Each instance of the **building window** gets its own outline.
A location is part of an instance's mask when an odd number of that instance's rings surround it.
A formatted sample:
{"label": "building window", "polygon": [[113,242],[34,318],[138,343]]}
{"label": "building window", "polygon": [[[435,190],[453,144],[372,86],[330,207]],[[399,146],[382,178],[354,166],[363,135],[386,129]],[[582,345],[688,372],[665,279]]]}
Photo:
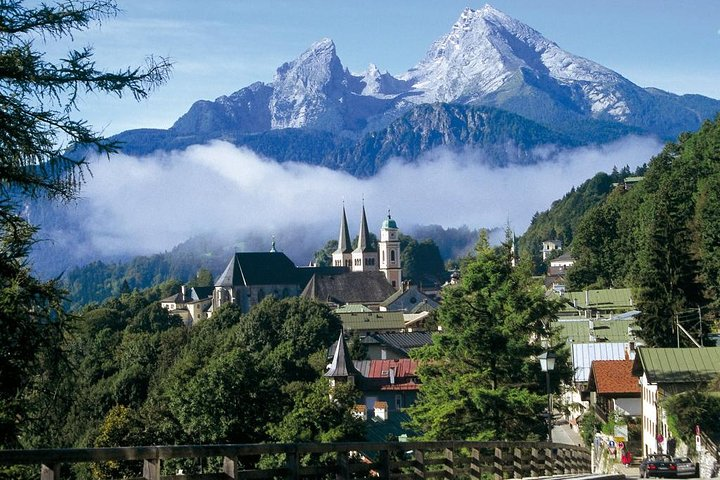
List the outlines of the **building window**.
{"label": "building window", "polygon": [[390,253],[390,262],[394,264],[396,260],[395,250],[391,250]]}
{"label": "building window", "polygon": [[396,394],[395,397],[395,409],[398,410],[402,409],[403,405],[402,395],[400,394]]}

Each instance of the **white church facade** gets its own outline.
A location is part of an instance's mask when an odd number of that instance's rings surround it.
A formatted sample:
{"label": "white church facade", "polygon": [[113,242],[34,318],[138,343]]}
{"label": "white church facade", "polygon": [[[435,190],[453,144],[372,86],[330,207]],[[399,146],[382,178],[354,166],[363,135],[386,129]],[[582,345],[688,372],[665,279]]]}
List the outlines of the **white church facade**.
{"label": "white church facade", "polygon": [[400,250],[399,230],[396,222],[389,213],[382,225],[378,244],[376,249],[371,243],[364,205],[363,204],[357,248],[352,248],[344,205],[342,210],[340,230],[337,249],[332,255],[332,265],[336,267],[348,267],[354,272],[382,271],[388,281],[396,290],[402,286],[402,274]]}

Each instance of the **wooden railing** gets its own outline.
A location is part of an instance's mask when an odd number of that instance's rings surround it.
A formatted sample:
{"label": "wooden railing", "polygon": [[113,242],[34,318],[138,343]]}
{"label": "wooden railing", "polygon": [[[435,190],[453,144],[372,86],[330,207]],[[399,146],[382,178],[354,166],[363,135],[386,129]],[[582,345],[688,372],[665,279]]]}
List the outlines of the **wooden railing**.
{"label": "wooden railing", "polygon": [[[0,450],[0,465],[37,465],[41,480],[55,480],[68,477],[69,465],[86,462],[102,465],[106,462],[128,462],[137,472],[138,478],[151,480],[172,479],[267,479],[282,478],[292,480],[303,478],[348,479],[377,478],[391,480],[468,478],[472,480],[532,477],[565,474],[590,473],[590,452],[584,448],[570,445],[528,442],[497,442],[439,441],[434,442],[251,444],[123,447],[113,448],[17,450]],[[162,465],[173,459],[195,459],[206,465],[216,465],[215,469],[207,468],[199,473],[183,474]],[[261,458],[272,456],[275,467],[261,468],[258,463]],[[262,462],[265,466],[273,462]]]}

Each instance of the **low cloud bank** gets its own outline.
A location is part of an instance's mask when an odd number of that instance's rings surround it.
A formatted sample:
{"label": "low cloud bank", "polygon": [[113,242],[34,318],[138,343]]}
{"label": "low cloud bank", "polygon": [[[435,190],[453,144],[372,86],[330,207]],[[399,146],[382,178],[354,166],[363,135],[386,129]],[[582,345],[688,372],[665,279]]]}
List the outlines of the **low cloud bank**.
{"label": "low cloud bank", "polygon": [[438,148],[411,165],[395,160],[372,178],[358,179],[344,173],[297,163],[279,163],[258,156],[249,150],[220,142],[147,157],[115,156],[110,160],[96,160],[92,167],[93,176],[84,187],[75,211],[76,238],[85,239],[82,247],[89,256],[113,258],[166,251],[193,236],[208,235],[233,244],[245,237],[266,238],[264,249],[270,247],[271,236],[275,234],[278,249],[288,252],[298,264],[304,264],[328,239],[337,237],[341,207],[344,201],[352,236],[357,234],[363,197],[371,231],[377,232],[389,208],[402,231],[410,232],[413,225],[437,224],[447,227],[491,228],[504,226],[508,220],[518,233],[524,232],[535,212],[548,209],[551,203],[598,172],[628,166],[632,169],[646,162],[663,148],[656,140],[642,137],[628,137],[608,145],[563,151],[548,150],[548,162],[539,165],[492,168],[482,165],[483,152],[468,150],[459,154]]}

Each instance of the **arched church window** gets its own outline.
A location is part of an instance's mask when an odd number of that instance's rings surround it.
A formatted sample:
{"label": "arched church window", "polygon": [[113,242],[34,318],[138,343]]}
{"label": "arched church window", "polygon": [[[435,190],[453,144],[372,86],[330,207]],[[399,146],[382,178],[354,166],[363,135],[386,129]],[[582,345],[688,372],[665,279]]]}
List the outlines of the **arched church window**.
{"label": "arched church window", "polygon": [[395,250],[391,250],[390,253],[390,259],[391,263],[395,263],[396,260],[395,255]]}

